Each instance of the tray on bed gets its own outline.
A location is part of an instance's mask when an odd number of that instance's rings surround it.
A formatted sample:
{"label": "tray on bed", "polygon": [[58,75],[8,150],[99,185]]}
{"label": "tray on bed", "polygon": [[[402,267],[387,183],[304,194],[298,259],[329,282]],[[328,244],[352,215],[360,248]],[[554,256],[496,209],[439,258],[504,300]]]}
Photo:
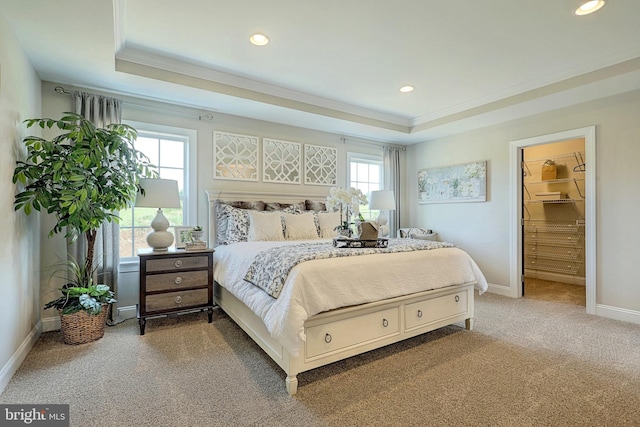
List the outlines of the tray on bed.
{"label": "tray on bed", "polygon": [[363,240],[343,237],[333,238],[333,246],[339,248],[384,248],[388,247],[388,239],[384,238],[380,238],[373,240]]}

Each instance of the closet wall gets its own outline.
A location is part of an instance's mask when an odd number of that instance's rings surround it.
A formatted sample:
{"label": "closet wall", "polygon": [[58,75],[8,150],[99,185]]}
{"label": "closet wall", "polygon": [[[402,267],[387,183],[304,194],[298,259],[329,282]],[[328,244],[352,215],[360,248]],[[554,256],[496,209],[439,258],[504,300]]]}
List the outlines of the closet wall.
{"label": "closet wall", "polygon": [[584,139],[580,139],[523,148],[523,188],[524,266],[525,278],[534,278],[574,284],[585,285],[585,254],[584,247],[585,225],[585,186],[584,175],[587,165],[584,152]]}

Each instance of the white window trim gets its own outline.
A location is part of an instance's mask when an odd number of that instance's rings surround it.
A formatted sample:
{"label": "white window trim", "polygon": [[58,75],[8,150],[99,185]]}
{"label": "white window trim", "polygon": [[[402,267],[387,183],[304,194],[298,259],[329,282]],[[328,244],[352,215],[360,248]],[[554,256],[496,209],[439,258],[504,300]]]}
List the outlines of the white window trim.
{"label": "white window trim", "polygon": [[364,160],[370,162],[379,162],[381,167],[380,185],[382,190],[384,179],[384,171],[383,156],[379,155],[365,154],[353,152],[347,152],[347,169],[346,173],[347,177],[347,185],[350,185],[351,181],[351,169],[350,165],[352,161]]}
{"label": "white window trim", "polygon": [[[123,123],[146,132],[155,132],[166,135],[173,135],[188,138],[187,151],[185,154],[188,167],[188,173],[185,179],[184,185],[188,192],[185,198],[185,204],[183,208],[185,211],[185,217],[189,224],[197,225],[197,131],[192,129],[183,128],[128,120],[122,120]],[[138,271],[139,269],[139,261],[137,256],[120,258],[120,273]]]}

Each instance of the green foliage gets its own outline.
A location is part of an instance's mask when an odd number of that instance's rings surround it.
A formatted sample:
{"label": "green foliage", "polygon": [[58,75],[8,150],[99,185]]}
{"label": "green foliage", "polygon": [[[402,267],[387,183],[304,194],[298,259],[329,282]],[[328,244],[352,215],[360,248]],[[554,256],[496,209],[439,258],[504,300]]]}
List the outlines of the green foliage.
{"label": "green foliage", "polygon": [[[25,161],[17,161],[12,182],[24,185],[24,189],[15,196],[14,208],[29,214],[34,211],[42,211],[54,215],[57,221],[49,233],[50,237],[57,233],[62,233],[74,240],[83,235],[87,238],[87,251],[82,269],[83,275],[78,286],[90,288],[96,230],[104,223],[119,220],[116,212],[127,207],[140,189],[138,181],[142,177],[156,177],[156,173],[146,156],[134,148],[134,142],[137,137],[137,131],[128,125],[114,124],[99,129],[82,116],[74,113],[65,113],[59,121],[47,118],[24,120],[28,128],[38,126],[43,129],[57,128],[61,133],[50,140],[30,135],[23,139],[27,150]],[[69,298],[69,292],[63,290],[63,298]]]}
{"label": "green foliage", "polygon": [[[69,275],[69,282],[60,289],[62,295],[58,298],[47,303],[44,308],[55,308],[62,311],[63,314],[71,314],[83,310],[92,315],[96,315],[101,312],[103,304],[109,304],[115,302],[114,293],[110,290],[109,286],[100,284],[95,285],[92,278],[95,270],[85,271],[87,267],[86,263],[78,264],[75,260],[71,259],[59,263],[57,272],[63,271]],[[61,278],[65,276],[55,276]]]}
{"label": "green foliage", "polygon": [[67,113],[60,120],[44,119],[27,119],[27,128],[36,125],[42,128],[57,128],[64,132],[49,141],[39,137],[29,136],[24,139],[28,153],[25,161],[18,161],[13,176],[13,182],[25,184],[26,188],[16,195],[14,203],[15,210],[23,209],[29,215],[33,210],[44,211],[55,215],[57,222],[49,234],[62,233],[68,226],[65,236],[75,238],[84,233],[99,228],[102,223],[120,219],[114,212],[125,208],[135,197],[138,190],[138,177],[153,176],[154,172],[145,155],[135,149],[133,145],[138,133],[130,126],[119,124],[109,125],[105,128],[98,128],[78,114]]}

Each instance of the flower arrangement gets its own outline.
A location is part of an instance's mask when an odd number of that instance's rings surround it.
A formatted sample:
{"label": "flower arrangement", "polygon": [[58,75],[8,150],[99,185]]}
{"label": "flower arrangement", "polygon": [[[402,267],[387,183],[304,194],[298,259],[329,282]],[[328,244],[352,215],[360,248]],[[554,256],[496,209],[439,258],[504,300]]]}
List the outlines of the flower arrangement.
{"label": "flower arrangement", "polygon": [[[347,189],[340,187],[332,187],[326,203],[327,210],[335,211],[340,210],[341,225],[336,227],[337,230],[350,230],[350,219],[352,215],[359,215],[359,205],[366,205],[368,202],[366,195],[360,190],[352,187]],[[345,215],[343,220],[343,211]]]}

